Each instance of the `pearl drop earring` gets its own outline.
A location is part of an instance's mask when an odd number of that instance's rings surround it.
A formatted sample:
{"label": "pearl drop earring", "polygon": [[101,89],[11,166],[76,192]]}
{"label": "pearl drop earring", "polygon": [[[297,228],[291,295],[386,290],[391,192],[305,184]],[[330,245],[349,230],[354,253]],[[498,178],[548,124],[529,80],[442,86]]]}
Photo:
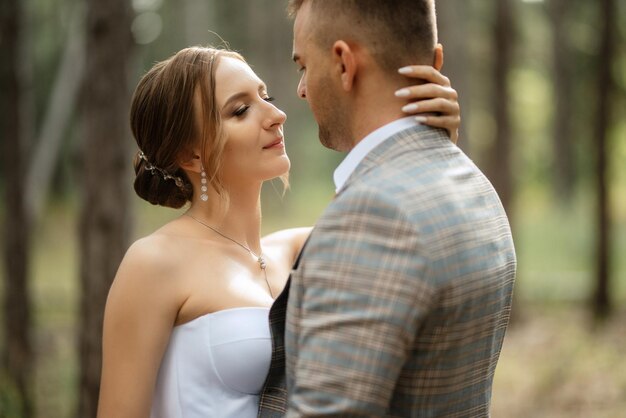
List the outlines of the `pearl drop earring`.
{"label": "pearl drop earring", "polygon": [[201,186],[200,188],[201,192],[200,199],[205,202],[208,201],[208,197],[207,190],[208,192],[206,173],[204,168],[202,165],[201,172]]}

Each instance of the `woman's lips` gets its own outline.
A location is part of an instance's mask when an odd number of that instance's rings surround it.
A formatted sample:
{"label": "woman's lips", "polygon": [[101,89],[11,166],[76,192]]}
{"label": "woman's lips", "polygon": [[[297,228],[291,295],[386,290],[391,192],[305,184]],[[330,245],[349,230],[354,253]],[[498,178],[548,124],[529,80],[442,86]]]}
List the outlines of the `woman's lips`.
{"label": "woman's lips", "polygon": [[265,149],[278,148],[282,148],[284,145],[282,136],[273,142],[262,148]]}

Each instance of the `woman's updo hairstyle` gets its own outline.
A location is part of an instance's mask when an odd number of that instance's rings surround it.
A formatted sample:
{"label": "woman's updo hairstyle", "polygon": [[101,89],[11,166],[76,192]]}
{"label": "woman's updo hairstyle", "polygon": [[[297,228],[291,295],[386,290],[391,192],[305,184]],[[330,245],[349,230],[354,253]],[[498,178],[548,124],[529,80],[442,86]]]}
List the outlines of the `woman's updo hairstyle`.
{"label": "woman's updo hairstyle", "polygon": [[[201,47],[191,47],[180,51],[168,59],[154,65],[141,79],[134,93],[131,106],[130,119],[132,132],[140,150],[134,159],[135,179],[134,188],[139,197],[153,204],[179,209],[193,198],[193,187],[186,173],[179,165],[197,144],[205,152],[201,157],[209,184],[221,195],[223,188],[219,177],[220,165],[225,139],[221,131],[221,120],[215,97],[215,70],[222,55],[245,61],[241,55],[232,51]],[[194,96],[200,93],[202,124],[198,128],[194,114]]]}

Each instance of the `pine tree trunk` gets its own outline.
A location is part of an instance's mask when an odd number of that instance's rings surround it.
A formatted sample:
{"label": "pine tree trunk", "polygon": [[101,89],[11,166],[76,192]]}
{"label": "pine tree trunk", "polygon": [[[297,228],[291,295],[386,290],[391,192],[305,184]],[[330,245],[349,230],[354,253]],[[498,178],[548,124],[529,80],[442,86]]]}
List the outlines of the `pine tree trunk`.
{"label": "pine tree trunk", "polygon": [[24,186],[28,137],[23,128],[24,116],[24,107],[23,83],[21,71],[20,49],[22,33],[21,21],[22,5],[19,0],[6,0],[0,6],[0,84],[2,91],[0,102],[0,129],[2,140],[2,162],[5,188],[4,192],[5,218],[3,222],[4,274],[4,341],[2,357],[2,367],[9,386],[1,389],[16,394],[18,398],[11,412],[27,418],[33,416],[33,403],[30,391],[34,358],[30,336],[31,326],[31,312],[28,288],[30,249],[30,233],[31,227],[25,205]]}
{"label": "pine tree trunk", "polygon": [[508,75],[511,68],[513,48],[513,33],[514,23],[511,0],[496,0],[496,20],[493,34],[494,38],[494,89],[493,106],[496,123],[496,136],[490,166],[489,177],[498,193],[505,209],[511,218],[512,212],[513,183],[511,161],[512,129],[510,113],[510,90],[508,84]]}
{"label": "pine tree trunk", "polygon": [[131,59],[133,41],[130,32],[132,14],[129,0],[87,0],[87,28],[86,77],[83,93],[82,133],[83,145],[83,198],[80,220],[81,265],[80,346],[80,387],[78,413],[79,418],[96,416],[101,368],[102,324],[104,307],[108,290],[128,243],[130,222],[130,165],[128,116],[130,99],[127,75]]}
{"label": "pine tree trunk", "polygon": [[553,148],[554,186],[557,195],[564,204],[570,201],[574,190],[575,178],[574,158],[571,123],[571,118],[574,111],[573,106],[571,74],[572,61],[567,39],[565,22],[568,9],[571,5],[571,1],[565,0],[550,0],[548,5],[553,31],[553,74],[554,92],[556,103],[554,121]]}
{"label": "pine tree trunk", "polygon": [[610,226],[610,210],[607,173],[609,160],[607,146],[608,129],[611,121],[611,107],[610,94],[613,85],[611,71],[615,55],[616,17],[616,5],[614,0],[601,0],[600,4],[601,10],[601,47],[598,62],[598,105],[592,146],[596,149],[596,186],[598,193],[597,220],[596,286],[593,302],[593,311],[596,318],[605,318],[611,311],[610,291],[610,273],[609,269],[611,249]]}
{"label": "pine tree trunk", "polygon": [[40,220],[45,208],[54,173],[59,163],[62,148],[68,127],[73,120],[76,112],[76,103],[84,73],[85,50],[84,41],[84,7],[80,4],[75,6],[71,15],[63,53],[42,120],[35,146],[29,156],[29,165],[26,180],[26,206],[31,220],[35,225]]}
{"label": "pine tree trunk", "polygon": [[448,0],[437,3],[437,9],[439,41],[444,46],[444,65],[442,72],[451,79],[452,86],[457,90],[462,113],[461,126],[459,132],[459,145],[467,155],[471,154],[467,125],[470,117],[470,110],[469,100],[471,87],[469,83],[470,77],[469,71],[467,22],[469,13],[469,8],[467,0]]}
{"label": "pine tree trunk", "polygon": [[[512,169],[512,125],[510,113],[510,104],[511,90],[508,83],[508,76],[512,66],[512,59],[514,46],[515,22],[513,11],[514,4],[512,0],[495,0],[495,24],[493,32],[494,46],[494,74],[493,97],[492,101],[496,124],[496,134],[490,156],[486,166],[486,172],[498,193],[508,217],[515,237],[514,216],[512,204],[514,188]],[[512,323],[517,322],[524,312],[519,307],[517,293],[513,302],[514,307],[511,318]]]}

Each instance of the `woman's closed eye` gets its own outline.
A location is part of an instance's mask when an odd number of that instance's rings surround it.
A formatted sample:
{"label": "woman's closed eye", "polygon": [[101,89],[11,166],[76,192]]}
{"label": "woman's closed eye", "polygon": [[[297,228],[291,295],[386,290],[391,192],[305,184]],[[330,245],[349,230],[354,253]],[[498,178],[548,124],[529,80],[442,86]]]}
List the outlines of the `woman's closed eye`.
{"label": "woman's closed eye", "polygon": [[[247,104],[244,104],[238,107],[237,107],[233,113],[233,116],[240,117],[244,116],[251,106]],[[270,103],[275,101],[275,97],[269,96],[261,98],[264,100],[264,101]]]}
{"label": "woman's closed eye", "polygon": [[[248,110],[250,109],[251,105],[249,104],[243,104],[239,106],[233,111],[233,116],[238,117],[243,117]],[[263,101],[270,103],[275,101],[275,97],[267,95],[268,96],[262,97],[261,97]]]}
{"label": "woman's closed eye", "polygon": [[234,116],[239,117],[243,116],[250,107],[249,105],[243,105],[236,108],[236,109],[233,113]]}

